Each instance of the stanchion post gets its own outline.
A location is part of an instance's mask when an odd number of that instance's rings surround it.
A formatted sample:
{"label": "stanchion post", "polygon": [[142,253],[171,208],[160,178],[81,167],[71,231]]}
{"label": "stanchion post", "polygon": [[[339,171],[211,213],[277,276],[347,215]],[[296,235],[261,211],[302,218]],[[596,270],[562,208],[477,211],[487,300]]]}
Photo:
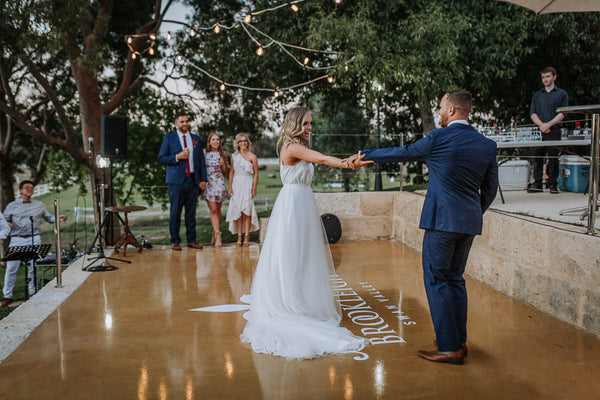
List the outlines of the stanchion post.
{"label": "stanchion post", "polygon": [[55,223],[56,251],[56,265],[57,271],[56,276],[57,282],[55,288],[62,288],[62,257],[60,233],[60,211],[59,198],[55,198],[54,201]]}
{"label": "stanchion post", "polygon": [[589,186],[590,194],[588,204],[588,219],[587,234],[595,234],[595,223],[596,209],[598,206],[599,175],[599,156],[600,124],[600,114],[594,113],[592,116],[592,131],[590,156],[590,180]]}

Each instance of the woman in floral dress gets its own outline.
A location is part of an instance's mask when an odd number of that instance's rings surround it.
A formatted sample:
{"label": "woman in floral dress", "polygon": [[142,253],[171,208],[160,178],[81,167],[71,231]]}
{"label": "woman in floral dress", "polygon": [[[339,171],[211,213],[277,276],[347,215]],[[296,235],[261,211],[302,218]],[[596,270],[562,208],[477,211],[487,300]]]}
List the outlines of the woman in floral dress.
{"label": "woman in floral dress", "polygon": [[210,218],[213,229],[213,233],[211,243],[218,247],[222,247],[222,241],[220,229],[220,224],[222,217],[221,210],[222,202],[228,198],[227,187],[225,183],[225,178],[229,173],[229,164],[227,154],[223,151],[220,137],[215,131],[208,135],[206,149],[204,150],[208,180],[206,188],[201,197],[206,200],[210,211]]}

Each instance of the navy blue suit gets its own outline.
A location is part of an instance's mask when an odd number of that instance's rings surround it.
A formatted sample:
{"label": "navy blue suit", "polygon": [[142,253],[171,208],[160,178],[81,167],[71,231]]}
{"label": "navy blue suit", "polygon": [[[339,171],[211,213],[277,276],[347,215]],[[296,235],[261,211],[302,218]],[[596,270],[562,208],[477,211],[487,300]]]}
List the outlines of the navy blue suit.
{"label": "navy blue suit", "polygon": [[466,341],[467,297],[463,274],[474,235],[481,234],[483,214],[495,198],[498,186],[498,169],[496,161],[496,142],[486,138],[469,125],[455,123],[443,128],[434,130],[426,137],[410,145],[383,149],[360,151],[365,155],[364,160],[372,160],[379,163],[394,162],[423,161],[427,163],[429,171],[429,183],[420,221],[420,228],[425,230],[422,255],[425,286],[439,351],[458,351]]}
{"label": "navy blue suit", "polygon": [[167,164],[166,184],[167,182],[170,204],[170,215],[169,228],[172,243],[180,243],[181,239],[179,234],[181,213],[185,206],[186,243],[196,242],[196,223],[195,216],[199,193],[199,183],[207,181],[207,176],[202,142],[199,136],[188,133],[192,143],[187,143],[188,148],[193,148],[193,161],[195,172],[192,176],[186,178],[186,160],[176,160],[176,155],[183,150],[177,131],[164,136],[159,155],[159,164]]}

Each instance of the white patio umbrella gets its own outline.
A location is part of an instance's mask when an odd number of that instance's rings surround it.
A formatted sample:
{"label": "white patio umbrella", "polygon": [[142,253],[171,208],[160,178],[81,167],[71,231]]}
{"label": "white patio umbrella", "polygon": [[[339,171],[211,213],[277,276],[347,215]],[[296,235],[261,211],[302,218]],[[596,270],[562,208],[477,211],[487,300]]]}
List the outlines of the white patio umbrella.
{"label": "white patio umbrella", "polygon": [[600,11],[600,0],[498,0],[515,4],[532,10],[537,14],[545,14],[563,12],[579,12]]}

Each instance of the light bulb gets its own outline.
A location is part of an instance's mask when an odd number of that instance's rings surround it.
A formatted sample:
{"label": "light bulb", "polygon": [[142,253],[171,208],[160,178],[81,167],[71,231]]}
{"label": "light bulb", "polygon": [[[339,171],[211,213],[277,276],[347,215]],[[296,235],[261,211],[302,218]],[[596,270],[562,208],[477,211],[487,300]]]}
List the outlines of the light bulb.
{"label": "light bulb", "polygon": [[249,24],[251,22],[252,18],[251,14],[249,14],[245,16],[244,21],[245,23]]}
{"label": "light bulb", "polygon": [[169,31],[166,36],[166,40],[169,41],[171,40],[172,36],[171,32]]}
{"label": "light bulb", "polygon": [[329,83],[333,83],[334,79],[334,78],[330,76],[329,75],[327,79]]}
{"label": "light bulb", "polygon": [[192,28],[190,28],[190,36],[193,37],[197,34],[196,33],[194,29]]}
{"label": "light bulb", "polygon": [[226,87],[227,86],[223,83],[222,83],[219,88],[220,88],[221,91],[224,91]]}
{"label": "light bulb", "polygon": [[176,58],[177,61],[182,61],[183,57],[181,54],[178,54]]}
{"label": "light bulb", "polygon": [[264,52],[264,51],[263,47],[258,47],[256,51],[256,53],[258,56],[262,56]]}
{"label": "light bulb", "polygon": [[130,44],[132,43],[133,39],[131,36],[128,36],[127,39],[127,43]]}
{"label": "light bulb", "polygon": [[279,95],[279,93],[276,89],[274,92],[274,97],[278,97]]}
{"label": "light bulb", "polygon": [[220,31],[220,29],[219,25],[215,25],[214,30],[214,31],[217,35]]}
{"label": "light bulb", "polygon": [[291,8],[294,12],[298,12],[299,11],[299,7],[295,4],[293,4],[292,3]]}
{"label": "light bulb", "polygon": [[307,65],[309,62],[309,58],[307,57],[305,57],[303,61],[304,65]]}
{"label": "light bulb", "polygon": [[153,42],[156,38],[156,37],[155,33],[151,33],[149,36],[149,37]]}
{"label": "light bulb", "polygon": [[346,64],[344,68],[346,72],[349,70],[348,64],[347,66]]}
{"label": "light bulb", "polygon": [[137,57],[137,54],[135,52],[133,53],[132,53],[131,57],[134,61]]}
{"label": "light bulb", "polygon": [[337,4],[339,4],[343,1],[341,0],[335,0],[336,5]]}
{"label": "light bulb", "polygon": [[153,47],[150,47],[148,51],[150,55],[154,55],[154,51]]}

